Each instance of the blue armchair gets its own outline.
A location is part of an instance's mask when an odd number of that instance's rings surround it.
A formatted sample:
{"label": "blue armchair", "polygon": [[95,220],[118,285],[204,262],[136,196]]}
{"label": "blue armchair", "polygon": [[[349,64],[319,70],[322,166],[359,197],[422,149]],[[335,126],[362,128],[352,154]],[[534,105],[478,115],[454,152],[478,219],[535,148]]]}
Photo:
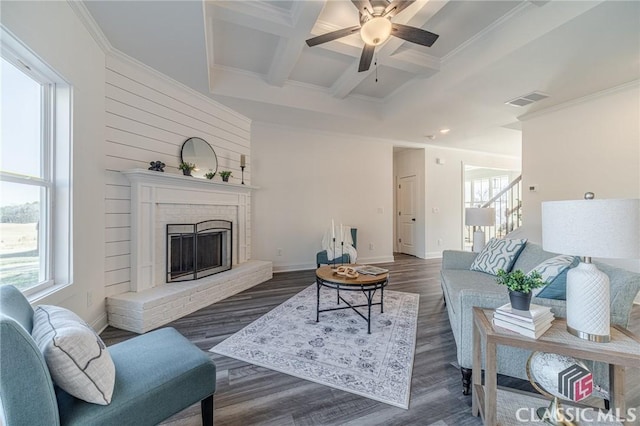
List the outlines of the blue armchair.
{"label": "blue armchair", "polygon": [[[318,269],[322,264],[332,265],[346,263],[350,263],[350,258],[349,254],[344,254],[340,257],[328,261],[327,250],[322,250],[316,254],[316,261]],[[357,228],[351,228],[351,234],[353,242],[353,247],[357,249]]]}
{"label": "blue armchair", "polygon": [[22,293],[13,286],[0,286],[0,395],[2,412],[0,418],[5,420],[7,425],[84,425],[88,426],[107,425],[154,425],[201,400],[203,425],[213,425],[213,395],[216,385],[216,366],[207,355],[172,328],[163,328],[108,347],[116,372],[113,396],[109,405],[92,404],[73,397],[53,384],[45,359],[31,335],[34,311]]}

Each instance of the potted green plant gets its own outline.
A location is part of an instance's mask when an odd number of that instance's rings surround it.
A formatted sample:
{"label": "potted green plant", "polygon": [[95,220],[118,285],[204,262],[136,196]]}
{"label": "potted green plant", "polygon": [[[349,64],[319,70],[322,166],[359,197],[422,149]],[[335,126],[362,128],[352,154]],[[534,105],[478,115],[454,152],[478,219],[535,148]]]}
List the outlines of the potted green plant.
{"label": "potted green plant", "polygon": [[507,286],[509,293],[512,308],[520,310],[529,311],[532,295],[531,293],[533,289],[543,286],[545,284],[539,272],[535,271],[526,274],[521,270],[516,270],[508,273],[502,269],[499,269],[496,280],[498,284]]}
{"label": "potted green plant", "polygon": [[186,162],[181,162],[178,167],[178,169],[182,170],[184,175],[187,176],[191,176],[191,172],[196,168],[196,165],[192,163]]}
{"label": "potted green plant", "polygon": [[228,182],[229,178],[232,174],[232,172],[230,171],[220,171],[219,173],[221,177],[224,182]]}
{"label": "potted green plant", "polygon": [[215,172],[209,172],[205,174],[205,178],[209,180],[213,179],[216,174]]}

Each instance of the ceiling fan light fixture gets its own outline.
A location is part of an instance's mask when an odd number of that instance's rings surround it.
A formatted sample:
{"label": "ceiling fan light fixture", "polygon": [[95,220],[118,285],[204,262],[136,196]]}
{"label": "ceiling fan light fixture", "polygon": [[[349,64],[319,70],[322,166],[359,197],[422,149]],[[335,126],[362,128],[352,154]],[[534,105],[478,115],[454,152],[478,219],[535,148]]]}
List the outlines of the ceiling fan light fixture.
{"label": "ceiling fan light fixture", "polygon": [[360,33],[362,39],[366,44],[376,46],[382,44],[389,38],[392,29],[392,25],[389,19],[382,17],[374,17],[363,24]]}

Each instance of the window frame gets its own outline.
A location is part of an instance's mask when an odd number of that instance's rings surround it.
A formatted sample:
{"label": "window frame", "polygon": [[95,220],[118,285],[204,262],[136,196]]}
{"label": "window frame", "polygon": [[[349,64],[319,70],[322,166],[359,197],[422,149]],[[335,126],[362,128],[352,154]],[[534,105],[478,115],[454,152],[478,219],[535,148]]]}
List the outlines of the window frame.
{"label": "window frame", "polygon": [[0,181],[42,188],[41,200],[39,232],[44,233],[44,237],[38,239],[38,249],[45,254],[40,256],[40,276],[45,278],[22,292],[31,299],[38,299],[71,283],[72,271],[72,198],[71,178],[72,174],[71,147],[72,88],[64,79],[14,36],[0,25],[0,56],[41,85],[40,144],[40,177],[28,176],[0,170]]}

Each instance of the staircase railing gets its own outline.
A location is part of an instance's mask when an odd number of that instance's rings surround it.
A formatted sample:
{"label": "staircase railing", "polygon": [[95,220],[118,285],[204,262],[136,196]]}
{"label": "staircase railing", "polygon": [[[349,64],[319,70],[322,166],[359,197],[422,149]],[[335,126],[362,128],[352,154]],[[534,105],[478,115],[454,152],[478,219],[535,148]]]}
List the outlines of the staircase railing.
{"label": "staircase railing", "polygon": [[521,191],[522,193],[521,175],[515,179],[506,187],[488,201],[479,207],[485,208],[490,207],[494,207],[496,212],[496,223],[494,227],[488,227],[486,230],[488,237],[493,237],[502,238],[508,234],[521,226],[522,222],[521,212],[522,204]]}

